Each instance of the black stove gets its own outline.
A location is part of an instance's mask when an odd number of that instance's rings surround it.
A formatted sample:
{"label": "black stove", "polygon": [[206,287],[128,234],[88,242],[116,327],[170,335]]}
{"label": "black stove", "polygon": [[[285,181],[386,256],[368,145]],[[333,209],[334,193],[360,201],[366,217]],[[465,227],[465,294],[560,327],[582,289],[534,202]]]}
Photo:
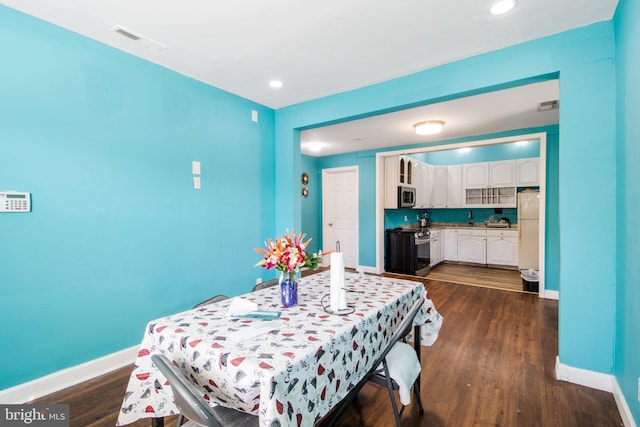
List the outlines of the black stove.
{"label": "black stove", "polygon": [[398,228],[386,230],[385,243],[386,243],[385,260],[385,271],[418,276],[426,276],[430,271],[430,234],[428,229],[407,229]]}

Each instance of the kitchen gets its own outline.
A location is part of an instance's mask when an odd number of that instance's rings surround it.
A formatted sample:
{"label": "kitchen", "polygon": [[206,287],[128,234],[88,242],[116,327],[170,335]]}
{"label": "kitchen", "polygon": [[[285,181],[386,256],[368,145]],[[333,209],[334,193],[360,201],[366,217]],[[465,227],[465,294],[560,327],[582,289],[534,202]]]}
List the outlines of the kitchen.
{"label": "kitchen", "polygon": [[481,267],[491,269],[521,270],[522,274],[522,291],[538,292],[539,250],[540,140],[524,140],[505,143],[448,150],[385,156],[384,161],[384,184],[385,271],[420,276],[427,276],[431,270],[445,263]]}
{"label": "kitchen", "polygon": [[[385,208],[385,157],[407,155],[434,166],[432,173],[442,173],[444,169],[435,167],[467,163],[539,157],[541,207],[539,257],[539,295],[549,298],[558,298],[558,172],[559,111],[557,101],[552,108],[540,107],[541,100],[559,99],[559,87],[557,79],[506,89],[306,130],[301,133],[301,171],[309,175],[309,182],[300,184],[301,197],[302,227],[308,232],[319,237],[312,244],[312,249],[333,248],[336,244],[328,233],[335,221],[325,210],[325,202],[333,195],[323,181],[324,172],[351,169],[360,184],[353,199],[357,201],[349,234],[358,245],[342,245],[343,249],[354,246],[354,268],[374,274],[385,272],[385,230],[417,223],[416,215],[428,210],[432,224],[445,222],[466,223],[469,208],[462,205],[462,194],[458,193],[460,207],[444,206],[443,197],[453,199],[443,186],[432,186],[432,201],[438,205],[420,210],[411,208]],[[517,208],[502,208],[503,214],[496,214],[493,206],[471,206],[474,222],[479,225],[492,215],[499,219],[506,216],[513,226],[512,231],[517,229]],[[444,119],[444,131],[440,134],[423,136],[406,130],[421,119],[434,116]],[[511,154],[496,154],[511,143],[525,140],[538,142],[528,146],[530,151],[523,145],[511,144]],[[435,152],[449,159],[434,160]]]}

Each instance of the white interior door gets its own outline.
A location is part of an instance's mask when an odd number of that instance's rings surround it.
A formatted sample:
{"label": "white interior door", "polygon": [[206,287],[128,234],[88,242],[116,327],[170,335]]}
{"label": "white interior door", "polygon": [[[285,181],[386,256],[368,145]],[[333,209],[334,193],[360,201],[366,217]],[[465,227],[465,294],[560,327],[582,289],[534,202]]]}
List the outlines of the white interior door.
{"label": "white interior door", "polygon": [[[359,198],[358,177],[358,166],[340,168],[322,169],[322,201],[323,223],[323,250],[336,250],[336,242],[340,242],[340,250],[344,255],[345,268],[358,268],[359,240],[358,202]],[[329,261],[330,257],[326,257],[324,261]]]}

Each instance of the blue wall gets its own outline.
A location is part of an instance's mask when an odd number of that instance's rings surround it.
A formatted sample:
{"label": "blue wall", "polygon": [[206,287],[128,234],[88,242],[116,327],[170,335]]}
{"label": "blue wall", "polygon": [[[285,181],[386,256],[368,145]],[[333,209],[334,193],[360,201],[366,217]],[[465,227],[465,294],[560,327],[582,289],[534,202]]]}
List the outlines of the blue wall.
{"label": "blue wall", "polygon": [[[558,218],[559,264],[559,356],[562,364],[609,374],[613,373],[615,336],[615,288],[616,254],[615,225],[616,183],[614,34],[612,21],[607,21],[453,63],[368,87],[280,109],[276,113],[276,143],[278,148],[276,186],[282,201],[289,200],[291,208],[276,212],[276,225],[281,226],[301,223],[301,206],[289,185],[300,170],[299,129],[375,114],[457,97],[530,82],[550,77],[560,77],[561,119],[558,149],[558,198],[561,202]],[[598,194],[598,206],[612,206],[610,210],[598,210],[599,227],[592,227],[592,217],[584,213],[593,211],[593,194]],[[374,226],[361,234],[361,238],[372,240],[377,231]],[[593,241],[599,242],[599,251],[593,251]],[[361,264],[369,263],[370,259],[360,259]],[[592,321],[597,311],[598,322]],[[597,269],[584,268],[598,265]],[[361,239],[360,247],[366,246]]]}
{"label": "blue wall", "polygon": [[[411,154],[411,156],[421,161],[434,165],[453,165],[478,162],[485,162],[507,160],[532,157],[539,157],[540,153],[540,142],[537,140],[529,141],[525,144],[515,143],[508,143],[474,147],[470,147],[463,149],[457,149],[437,151],[415,154]],[[435,144],[428,144],[431,146]]]}
{"label": "blue wall", "polygon": [[616,257],[618,261],[617,270],[617,328],[615,354],[615,375],[636,422],[640,421],[640,404],[637,399],[638,388],[637,379],[640,375],[640,268],[637,263],[640,258],[640,217],[638,213],[640,206],[640,169],[638,165],[640,161],[640,124],[637,119],[640,115],[640,83],[637,77],[640,66],[640,2],[633,0],[621,0],[615,17],[616,37],[617,122],[617,156],[618,162],[617,181],[619,197],[617,199],[617,238]]}
{"label": "blue wall", "polygon": [[[260,257],[252,249],[274,234],[274,111],[203,84],[78,35],[0,6],[0,94],[0,145],[1,151],[0,190],[32,191],[33,208],[31,214],[0,213],[0,319],[1,365],[0,390],[138,344],[147,321],[188,307],[214,294],[234,295],[249,291],[262,270],[253,267]],[[191,162],[196,160],[202,163],[202,190],[193,190]],[[251,109],[259,111],[260,123],[251,122]]]}

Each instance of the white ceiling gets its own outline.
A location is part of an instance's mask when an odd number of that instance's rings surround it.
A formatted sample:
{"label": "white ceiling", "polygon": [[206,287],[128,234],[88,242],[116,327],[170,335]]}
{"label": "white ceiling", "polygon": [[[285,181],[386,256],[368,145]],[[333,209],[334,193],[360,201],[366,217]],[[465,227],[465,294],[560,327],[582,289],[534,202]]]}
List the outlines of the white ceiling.
{"label": "white ceiling", "polygon": [[[471,136],[495,133],[509,130],[530,128],[555,124],[559,124],[559,109],[538,112],[538,102],[559,100],[559,84],[558,79],[542,82],[424,106],[308,130],[301,132],[301,153],[313,156],[323,156],[388,147],[426,143]],[[446,122],[443,131],[435,135],[415,135],[413,124],[427,120],[440,120]],[[322,147],[321,152],[312,152],[309,146],[318,142]]]}
{"label": "white ceiling", "polygon": [[[388,80],[482,53],[596,22],[612,19],[618,0],[518,0],[518,8],[498,18],[486,12],[493,0],[453,0],[437,1],[415,0],[326,0],[319,2],[293,0],[0,0],[0,4],[6,5],[230,92],[273,108],[278,108]],[[112,31],[118,24],[165,47],[161,50],[150,48],[149,43],[135,42]],[[277,91],[266,84],[275,78],[283,80],[285,86]]]}
{"label": "white ceiling", "polygon": [[[0,0],[0,3],[55,24],[219,88],[275,109],[389,80],[468,57],[612,18],[619,0],[519,0],[516,9],[500,17],[489,15],[488,8],[495,0],[398,1],[368,0],[308,2],[297,0],[184,0]],[[558,81],[506,90],[303,132],[301,136],[301,152],[320,156],[384,147],[419,143],[558,123],[558,112],[536,113],[537,102],[558,98]],[[447,121],[443,134],[430,137],[418,137],[412,133],[412,125],[427,118]],[[135,42],[111,30],[118,25],[143,37]],[[323,152],[311,153],[307,148],[307,142],[324,142]],[[284,87],[276,90],[267,86],[271,79],[282,79]]]}

